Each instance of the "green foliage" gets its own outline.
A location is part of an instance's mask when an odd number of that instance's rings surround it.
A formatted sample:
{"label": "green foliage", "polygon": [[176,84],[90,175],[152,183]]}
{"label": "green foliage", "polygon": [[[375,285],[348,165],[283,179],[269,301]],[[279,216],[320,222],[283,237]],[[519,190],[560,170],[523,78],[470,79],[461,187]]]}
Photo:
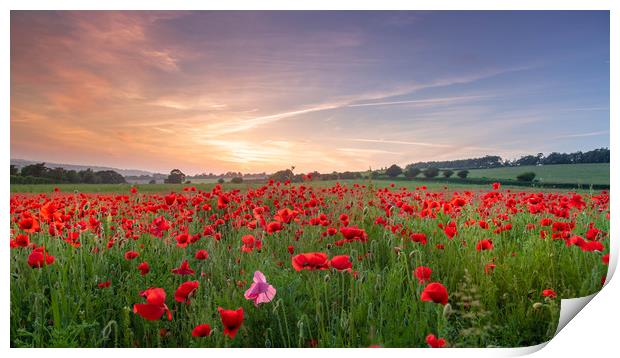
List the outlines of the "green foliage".
{"label": "green foliage", "polygon": [[165,183],[175,184],[179,184],[185,182],[185,177],[186,177],[184,173],[178,169],[172,169],[168,177],[165,181]]}
{"label": "green foliage", "polygon": [[231,183],[238,184],[243,183],[243,178],[241,177],[234,177],[231,179]]}
{"label": "green foliage", "polygon": [[269,178],[277,182],[284,182],[288,180],[293,180],[294,174],[292,170],[288,169],[284,170],[282,170],[278,171],[270,176]]}
{"label": "green foliage", "polygon": [[423,171],[423,175],[427,178],[433,178],[439,175],[439,169],[434,167],[429,167]]}
{"label": "green foliage", "polygon": [[91,168],[77,172],[74,170],[66,170],[60,167],[54,168],[47,168],[44,163],[38,163],[23,167],[21,172],[17,174],[16,167],[11,166],[11,183],[19,184],[66,183],[106,184],[121,184],[126,183],[125,178],[117,172],[110,170],[99,171],[95,172]]}
{"label": "green foliage", "polygon": [[10,182],[12,185],[15,184],[50,184],[54,182],[51,179],[47,178],[42,178],[30,176],[12,175],[10,177]]}
{"label": "green foliage", "polygon": [[394,178],[402,174],[402,168],[395,164],[394,164],[390,166],[385,172],[386,175],[392,178]]}
{"label": "green foliage", "polygon": [[41,177],[45,177],[45,175],[49,169],[45,165],[45,163],[36,163],[38,164],[33,164],[25,166],[21,169],[21,175],[24,176]]}
{"label": "green foliage", "polygon": [[609,148],[600,148],[585,152],[563,153],[553,152],[546,156],[542,153],[538,153],[536,156],[532,155],[526,155],[516,160],[511,161],[507,160],[502,160],[501,156],[489,155],[482,157],[465,159],[441,161],[418,162],[407,165],[407,167],[413,167],[422,169],[432,167],[458,169],[481,169],[538,165],[580,164],[593,163],[610,163],[610,152]]}
{"label": "green foliage", "polygon": [[533,181],[536,176],[537,175],[533,172],[526,172],[517,176],[517,180],[529,182]]}
{"label": "green foliage", "polygon": [[407,166],[404,172],[405,177],[408,178],[414,178],[418,176],[422,171],[418,168],[410,166]]}
{"label": "green foliage", "polygon": [[457,172],[457,176],[462,179],[468,178],[467,177],[469,173],[469,171],[467,170],[461,170]]}
{"label": "green foliage", "polygon": [[444,169],[442,173],[444,177],[449,178],[454,174],[454,171],[449,169],[445,170]]}

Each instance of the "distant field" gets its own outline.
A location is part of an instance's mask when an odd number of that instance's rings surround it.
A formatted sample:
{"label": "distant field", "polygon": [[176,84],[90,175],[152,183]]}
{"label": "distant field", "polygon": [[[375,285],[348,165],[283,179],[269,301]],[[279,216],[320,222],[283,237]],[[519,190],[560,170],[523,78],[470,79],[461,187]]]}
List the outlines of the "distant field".
{"label": "distant field", "polygon": [[[121,194],[129,192],[132,186],[135,186],[139,192],[146,193],[157,193],[180,192],[186,187],[195,187],[200,190],[210,191],[216,183],[193,183],[191,184],[140,184],[136,185],[130,184],[14,184],[10,186],[11,193],[51,193],[56,188],[63,192],[104,193],[108,193],[112,192]],[[382,179],[380,180],[373,180],[373,185],[381,188],[390,186],[393,183],[396,188],[400,188],[404,187],[408,190],[415,190],[416,187],[425,186],[430,190],[487,190],[491,185],[487,185],[433,182],[429,181],[409,181]],[[359,180],[317,181],[309,183],[295,183],[296,186],[302,184],[307,186],[322,187],[328,187],[333,185],[337,182],[351,186],[356,183],[361,185],[369,184],[369,180]],[[227,182],[222,185],[227,190],[234,188],[242,189],[255,188],[265,184],[258,182],[246,182],[239,184],[234,184]],[[512,188],[519,191],[526,191],[530,190],[541,191],[548,191],[552,189],[520,187],[504,185],[505,188]],[[576,190],[558,189],[553,189],[553,191],[574,191]]]}
{"label": "distant field", "polygon": [[610,168],[609,163],[594,164],[564,164],[540,166],[529,166],[486,169],[478,169],[470,170],[469,177],[474,178],[516,179],[519,174],[530,171],[536,173],[536,179],[542,182],[565,183],[592,184],[609,184]]}

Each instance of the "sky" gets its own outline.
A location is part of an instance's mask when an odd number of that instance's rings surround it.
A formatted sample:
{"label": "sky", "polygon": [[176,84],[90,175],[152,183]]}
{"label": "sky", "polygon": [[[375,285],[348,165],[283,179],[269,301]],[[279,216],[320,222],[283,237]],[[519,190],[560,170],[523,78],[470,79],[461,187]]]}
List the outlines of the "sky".
{"label": "sky", "polygon": [[165,12],[107,11],[11,11],[11,158],[64,163],[97,165],[165,172],[177,167],[187,174],[231,171],[270,172],[295,166],[295,172],[364,170],[420,161],[458,159],[488,155],[512,159],[528,154],[578,151],[610,146],[609,15],[608,11],[402,11],[228,11]]}

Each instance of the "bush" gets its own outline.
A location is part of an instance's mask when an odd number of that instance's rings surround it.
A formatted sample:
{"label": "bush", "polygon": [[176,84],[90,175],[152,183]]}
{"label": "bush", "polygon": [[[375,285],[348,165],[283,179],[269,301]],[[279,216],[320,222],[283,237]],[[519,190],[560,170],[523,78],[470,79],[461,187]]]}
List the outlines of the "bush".
{"label": "bush", "polygon": [[156,184],[156,180],[155,179],[151,179],[149,182],[149,184]]}
{"label": "bush", "polygon": [[165,179],[165,183],[178,184],[182,183],[184,182],[186,177],[184,173],[178,169],[173,169],[170,173],[167,179]]}
{"label": "bush", "polygon": [[439,175],[439,170],[438,168],[430,167],[425,170],[424,169],[423,175],[427,178],[433,178]]}
{"label": "bush", "polygon": [[219,178],[217,182],[220,184],[222,184],[226,181],[222,178]]}
{"label": "bush", "polygon": [[467,177],[469,173],[469,171],[467,170],[462,170],[458,172],[457,171],[457,176],[462,179],[468,178]]}
{"label": "bush", "polygon": [[405,177],[410,178],[414,178],[418,176],[421,172],[422,171],[418,168],[408,167],[405,171],[404,173]]}
{"label": "bush", "polygon": [[447,178],[450,178],[454,173],[454,171],[447,169],[449,170],[444,170],[443,172],[443,176]]}
{"label": "bush", "polygon": [[521,181],[532,182],[534,179],[536,175],[534,172],[526,172],[517,176],[517,180]]}
{"label": "bush", "polygon": [[269,177],[271,179],[277,182],[281,182],[283,183],[287,181],[288,180],[293,180],[294,174],[292,170],[288,169],[284,170],[281,170],[276,172]]}
{"label": "bush", "polygon": [[403,173],[402,168],[401,169],[398,165],[394,164],[390,166],[385,172],[386,175],[392,178],[399,176],[399,175]]}
{"label": "bush", "polygon": [[10,178],[10,184],[49,184],[53,183],[52,179],[40,177],[26,176],[11,175]]}
{"label": "bush", "polygon": [[238,184],[242,183],[243,182],[243,178],[241,177],[234,177],[231,179],[231,183]]}

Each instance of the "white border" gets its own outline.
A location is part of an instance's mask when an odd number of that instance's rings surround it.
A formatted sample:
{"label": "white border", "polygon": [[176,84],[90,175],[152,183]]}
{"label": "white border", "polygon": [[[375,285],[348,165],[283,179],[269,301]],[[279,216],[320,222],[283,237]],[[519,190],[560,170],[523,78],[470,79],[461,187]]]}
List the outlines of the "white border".
{"label": "white border", "polygon": [[[0,199],[5,206],[0,212],[0,220],[3,230],[4,244],[0,246],[5,272],[10,272],[8,246],[9,228],[8,205],[9,201],[10,117],[10,55],[9,47],[10,37],[9,10],[47,10],[51,9],[66,10],[90,10],[105,9],[109,10],[202,9],[224,10],[232,9],[347,10],[514,10],[610,10],[611,36],[611,98],[618,98],[620,81],[618,66],[620,59],[619,52],[620,1],[608,0],[510,0],[496,1],[474,0],[397,1],[393,0],[337,2],[333,0],[299,0],[225,1],[215,2],[195,0],[176,1],[162,0],[140,1],[120,0],[96,1],[63,0],[40,1],[3,1],[1,17],[2,30],[2,69],[5,79],[0,98],[4,115],[1,123],[0,138],[3,162],[0,166],[0,178],[3,188]],[[535,355],[570,356],[581,355],[596,356],[616,351],[618,313],[620,305],[620,285],[617,280],[609,281],[616,266],[618,249],[615,237],[612,241],[612,252],[607,285],[560,333]],[[381,353],[376,350],[360,350],[344,352],[340,349],[300,350],[279,349],[267,351],[254,349],[220,350],[161,350],[153,349],[136,351],[125,349],[117,349],[113,351],[76,349],[72,350],[13,350],[6,352],[12,356],[25,356],[36,355],[72,357],[86,354],[97,357],[111,353],[124,355],[146,354],[168,358],[170,354],[195,355],[215,355],[238,356],[269,354],[278,357],[313,357],[318,354],[332,356],[345,354],[366,355]],[[538,350],[541,346],[517,349],[460,349],[426,350],[392,349],[388,353],[403,356],[422,354],[426,356],[448,356],[456,354],[466,357],[505,356],[526,354]],[[610,146],[612,150],[612,157],[610,182],[615,183],[618,176],[618,167],[614,150],[619,129],[615,121],[610,121]],[[3,274],[1,287],[6,287],[1,298],[5,312],[10,311],[9,275]],[[0,329],[4,349],[9,351],[9,320],[5,319]],[[611,100],[611,118],[618,118],[618,104]],[[617,229],[614,212],[611,224],[611,232],[615,234]],[[618,208],[618,198],[614,195],[611,199],[611,207]]]}

